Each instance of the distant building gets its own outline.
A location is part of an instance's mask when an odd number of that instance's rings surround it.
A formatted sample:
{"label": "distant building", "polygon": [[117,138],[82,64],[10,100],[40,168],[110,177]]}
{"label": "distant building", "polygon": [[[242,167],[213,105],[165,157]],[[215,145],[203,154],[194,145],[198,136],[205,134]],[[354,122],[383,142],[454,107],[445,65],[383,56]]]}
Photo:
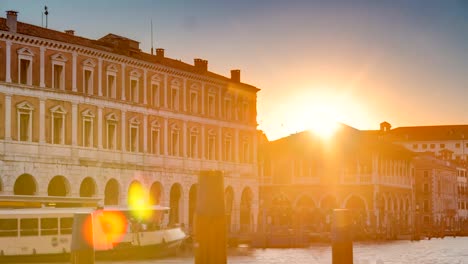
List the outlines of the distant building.
{"label": "distant building", "polygon": [[232,231],[252,229],[255,222],[258,197],[257,160],[256,99],[257,87],[240,82],[240,70],[233,70],[229,78],[210,72],[207,60],[195,59],[193,66],[165,56],[164,49],[157,49],[155,55],[142,52],[137,41],[111,34],[96,40],[76,36],[73,30],[61,32],[24,23],[17,21],[17,12],[7,11],[7,18],[0,19],[0,206],[37,206],[53,204],[60,206],[77,206],[94,204],[101,199],[105,205],[127,205],[130,186],[140,187],[146,200],[153,204],[160,204],[172,207],[169,221],[191,227],[197,188],[197,176],[201,170],[223,170],[225,175],[226,199],[228,221]]}
{"label": "distant building", "polygon": [[259,164],[264,168],[261,172],[259,229],[269,230],[273,228],[294,227],[316,231],[327,231],[330,227],[332,208],[348,208],[353,211],[355,227],[360,229],[360,234],[376,232],[390,237],[411,231],[415,212],[414,177],[411,162],[413,153],[398,145],[387,142],[380,135],[380,131],[361,131],[342,124],[335,135],[327,141],[308,131],[302,132],[264,144],[258,152],[263,154]]}

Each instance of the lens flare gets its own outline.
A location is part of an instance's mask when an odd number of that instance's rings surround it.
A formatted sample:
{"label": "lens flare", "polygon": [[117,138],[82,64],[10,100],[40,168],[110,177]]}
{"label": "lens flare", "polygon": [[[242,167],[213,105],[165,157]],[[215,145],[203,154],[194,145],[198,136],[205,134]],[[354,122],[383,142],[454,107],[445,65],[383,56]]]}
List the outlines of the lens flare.
{"label": "lens flare", "polygon": [[131,210],[132,215],[137,219],[142,220],[146,220],[151,218],[151,210],[148,210],[149,206],[148,195],[144,188],[139,184],[132,184],[130,187],[128,197],[129,195],[128,201],[129,207]]}
{"label": "lens flare", "polygon": [[120,212],[114,211],[103,211],[99,210],[99,211],[94,212],[92,216],[88,217],[85,222],[83,228],[84,236],[86,240],[89,245],[93,245],[96,250],[104,250],[111,249],[115,244],[120,242],[127,229],[127,221],[125,215]]}

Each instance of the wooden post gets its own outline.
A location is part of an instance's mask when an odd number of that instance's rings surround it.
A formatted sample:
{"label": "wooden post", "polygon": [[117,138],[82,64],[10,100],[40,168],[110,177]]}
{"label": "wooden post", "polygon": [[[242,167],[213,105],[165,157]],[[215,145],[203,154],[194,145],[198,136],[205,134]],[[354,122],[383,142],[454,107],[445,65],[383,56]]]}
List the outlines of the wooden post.
{"label": "wooden post", "polygon": [[333,213],[332,232],[331,236],[332,242],[332,264],[353,264],[353,257],[352,230],[352,217],[351,212],[347,209],[334,209]]}
{"label": "wooden post", "polygon": [[92,213],[77,213],[74,214],[72,234],[71,249],[71,264],[95,264],[95,255],[93,239],[93,228]]}
{"label": "wooden post", "polygon": [[198,180],[197,202],[195,212],[194,224],[195,228],[194,232],[195,250],[195,264],[227,264],[227,235],[225,210],[224,183],[223,173],[220,171],[201,171]]}

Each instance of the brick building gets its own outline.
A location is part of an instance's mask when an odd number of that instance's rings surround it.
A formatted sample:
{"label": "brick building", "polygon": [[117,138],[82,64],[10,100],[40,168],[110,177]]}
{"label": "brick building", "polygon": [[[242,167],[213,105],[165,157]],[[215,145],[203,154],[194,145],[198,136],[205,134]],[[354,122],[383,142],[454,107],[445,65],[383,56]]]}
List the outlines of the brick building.
{"label": "brick building", "polygon": [[111,34],[96,40],[76,36],[72,30],[61,32],[16,21],[18,12],[8,11],[6,18],[0,18],[0,192],[3,206],[39,206],[49,203],[60,205],[81,205],[102,200],[104,204],[127,204],[129,186],[140,186],[149,202],[173,207],[169,221],[191,227],[196,195],[196,183],[199,170],[224,170],[228,213],[232,231],[252,228],[255,222],[257,203],[257,167],[256,94],[259,88],[240,82],[240,70],[232,70],[230,79],[209,71],[207,60],[195,59],[193,65],[165,57],[163,49],[157,49],[155,55],[142,52],[137,41]]}

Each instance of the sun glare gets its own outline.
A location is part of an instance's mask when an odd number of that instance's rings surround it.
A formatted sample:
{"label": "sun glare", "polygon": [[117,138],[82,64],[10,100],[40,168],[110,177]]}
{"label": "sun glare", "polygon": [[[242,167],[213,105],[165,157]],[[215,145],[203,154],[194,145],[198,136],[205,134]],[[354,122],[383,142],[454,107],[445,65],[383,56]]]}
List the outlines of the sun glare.
{"label": "sun glare", "polygon": [[309,130],[320,137],[324,139],[328,139],[334,135],[338,128],[338,114],[339,110],[334,106],[321,104],[323,105],[317,105],[312,108],[310,112],[309,121]]}

